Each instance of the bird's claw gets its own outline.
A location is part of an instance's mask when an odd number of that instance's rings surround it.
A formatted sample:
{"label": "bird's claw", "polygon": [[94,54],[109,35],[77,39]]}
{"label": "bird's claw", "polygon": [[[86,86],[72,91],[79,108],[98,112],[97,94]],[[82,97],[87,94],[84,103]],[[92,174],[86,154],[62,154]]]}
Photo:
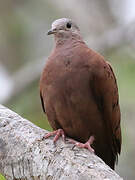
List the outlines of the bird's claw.
{"label": "bird's claw", "polygon": [[93,148],[92,149],[91,144],[93,144],[94,138],[94,136],[90,136],[89,140],[85,143],[81,143],[76,141],[72,139],[69,139],[69,142],[80,148],[85,148],[89,150],[90,152],[94,153],[95,152]]}
{"label": "bird's claw", "polygon": [[65,143],[65,134],[63,130],[64,129],[58,129],[58,130],[51,132],[47,133],[44,137],[46,139],[51,136],[52,136],[56,135],[55,136],[53,140],[54,143],[58,140],[61,135],[63,140]]}

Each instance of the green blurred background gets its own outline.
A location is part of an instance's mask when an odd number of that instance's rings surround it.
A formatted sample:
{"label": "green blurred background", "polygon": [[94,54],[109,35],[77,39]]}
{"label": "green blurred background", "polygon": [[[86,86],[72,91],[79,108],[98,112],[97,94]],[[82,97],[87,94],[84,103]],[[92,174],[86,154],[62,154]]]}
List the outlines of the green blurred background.
{"label": "green blurred background", "polygon": [[[65,17],[74,19],[80,28],[83,36],[88,45],[95,50],[101,53],[112,65],[117,78],[119,90],[122,117],[121,121],[122,125],[122,134],[123,138],[122,151],[116,171],[126,180],[135,180],[135,133],[134,129],[135,125],[135,58],[135,1],[133,0],[85,0],[39,0],[8,0],[2,1],[0,0],[0,103],[10,108],[14,111],[41,127],[46,129],[51,130],[46,118],[42,111],[39,95],[39,80],[46,58],[51,52],[53,45],[53,37],[46,37],[46,31],[50,28],[52,21],[58,18]],[[0,180],[4,179],[0,175]]]}

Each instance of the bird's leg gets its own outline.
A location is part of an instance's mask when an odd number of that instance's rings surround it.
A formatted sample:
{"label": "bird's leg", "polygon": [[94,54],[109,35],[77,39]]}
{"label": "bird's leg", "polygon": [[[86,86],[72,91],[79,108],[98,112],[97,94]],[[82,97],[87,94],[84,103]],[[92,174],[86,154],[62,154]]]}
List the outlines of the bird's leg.
{"label": "bird's leg", "polygon": [[51,132],[47,133],[44,137],[45,139],[51,136],[52,136],[56,135],[55,136],[53,140],[54,143],[58,140],[61,135],[63,140],[65,143],[65,134],[63,130],[64,129],[58,129],[58,130]]}
{"label": "bird's leg", "polygon": [[90,137],[86,143],[81,143],[76,141],[72,139],[71,139],[68,141],[72,143],[76,145],[75,146],[82,148],[86,148],[87,149],[91,152],[94,153],[94,149],[90,146],[93,144],[95,138],[93,137],[95,136],[90,136]]}

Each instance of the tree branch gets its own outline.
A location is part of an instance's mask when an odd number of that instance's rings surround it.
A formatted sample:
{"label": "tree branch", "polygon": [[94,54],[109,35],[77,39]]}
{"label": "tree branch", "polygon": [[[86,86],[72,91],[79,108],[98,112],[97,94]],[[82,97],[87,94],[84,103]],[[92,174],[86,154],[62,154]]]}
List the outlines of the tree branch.
{"label": "tree branch", "polygon": [[73,148],[73,146],[67,142],[66,143],[62,142],[63,141],[59,139],[55,147],[51,138],[42,141],[42,137],[48,132],[36,126],[29,121],[23,118],[17,114],[12,111],[1,105],[0,106],[0,172],[5,176],[7,180],[70,180],[86,180],[90,179],[97,180],[123,180],[112,170],[99,158],[95,155],[84,149]]}

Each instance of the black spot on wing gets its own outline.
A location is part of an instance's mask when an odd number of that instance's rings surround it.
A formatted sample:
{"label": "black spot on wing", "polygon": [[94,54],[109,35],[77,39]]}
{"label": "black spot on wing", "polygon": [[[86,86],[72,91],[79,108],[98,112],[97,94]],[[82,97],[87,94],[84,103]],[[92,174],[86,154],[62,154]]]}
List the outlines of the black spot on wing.
{"label": "black spot on wing", "polygon": [[44,113],[46,113],[44,103],[43,98],[41,92],[40,93],[40,97],[42,106]]}

